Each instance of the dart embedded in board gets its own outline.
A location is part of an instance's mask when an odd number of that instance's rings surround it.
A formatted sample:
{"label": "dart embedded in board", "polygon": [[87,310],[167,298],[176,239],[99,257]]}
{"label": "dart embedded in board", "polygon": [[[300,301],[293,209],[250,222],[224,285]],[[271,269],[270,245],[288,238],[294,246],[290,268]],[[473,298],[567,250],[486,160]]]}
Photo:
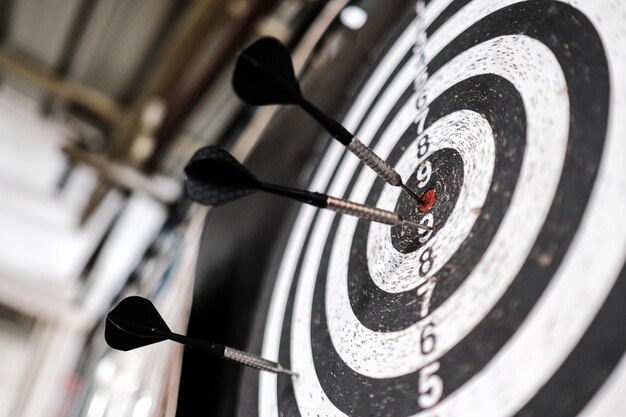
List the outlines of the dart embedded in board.
{"label": "dart embedded in board", "polygon": [[353,216],[366,220],[395,226],[404,225],[428,231],[433,231],[432,227],[406,219],[397,213],[337,198],[320,193],[263,182],[259,180],[237,160],[225,150],[212,146],[207,146],[197,151],[190,160],[185,169],[188,193],[193,200],[205,205],[216,206],[244,197],[257,191],[265,192],[285,197],[323,209],[328,209],[339,213]]}
{"label": "dart embedded in board", "polygon": [[399,187],[421,204],[423,200],[405,184],[397,171],[341,124],[321,110],[303,96],[293,68],[293,64],[288,50],[280,41],[271,37],[265,37],[258,40],[242,52],[238,57],[233,76],[233,87],[238,96],[250,105],[268,105],[272,104],[291,105],[298,105],[317,121],[336,139],[390,185]]}
{"label": "dart embedded in board", "polygon": [[150,300],[138,296],[132,296],[124,299],[106,315],[105,338],[108,345],[116,350],[127,351],[167,340],[171,340],[199,350],[211,356],[227,360],[260,370],[281,374],[287,374],[293,376],[298,376],[294,372],[283,367],[278,363],[268,360],[253,354],[216,343],[197,339],[175,333],[171,331],[162,317]]}

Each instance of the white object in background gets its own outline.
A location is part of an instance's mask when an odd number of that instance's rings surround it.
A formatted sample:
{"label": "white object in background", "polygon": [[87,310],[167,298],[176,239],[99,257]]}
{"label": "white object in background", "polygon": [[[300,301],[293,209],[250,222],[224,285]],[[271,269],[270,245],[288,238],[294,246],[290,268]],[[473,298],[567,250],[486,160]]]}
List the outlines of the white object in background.
{"label": "white object in background", "polygon": [[64,169],[64,159],[60,151],[60,144],[64,141],[67,134],[63,126],[48,119],[42,117],[35,102],[8,87],[2,87],[0,91],[0,149],[0,178],[5,182],[9,182],[21,189],[33,192],[47,193],[54,189],[56,180]]}
{"label": "white object in background", "polygon": [[87,291],[87,296],[83,304],[83,310],[88,318],[96,319],[104,313],[104,309],[109,307],[113,298],[121,288],[136,267],[146,251],[162,228],[167,216],[167,211],[165,207],[144,194],[134,193],[129,199],[105,244],[88,278],[90,285]]}
{"label": "white object in background", "polygon": [[33,315],[47,308],[58,299],[67,300],[74,295],[79,276],[122,205],[122,196],[116,192],[109,193],[85,225],[79,226],[80,216],[96,183],[97,175],[93,170],[80,166],[76,167],[63,190],[59,191],[56,186],[67,166],[66,158],[59,148],[69,134],[62,124],[46,118],[39,111],[38,104],[7,87],[1,87],[0,95],[0,231],[0,301]]}

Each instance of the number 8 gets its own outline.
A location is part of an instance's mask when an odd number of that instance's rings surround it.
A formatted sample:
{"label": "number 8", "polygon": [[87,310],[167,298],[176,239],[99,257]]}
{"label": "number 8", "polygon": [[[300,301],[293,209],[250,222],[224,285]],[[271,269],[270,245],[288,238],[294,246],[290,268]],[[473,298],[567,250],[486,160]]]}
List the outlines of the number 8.
{"label": "number 8", "polygon": [[419,139],[418,144],[418,158],[423,158],[421,157],[425,156],[428,151],[429,147],[429,139],[428,135],[424,135]]}
{"label": "number 8", "polygon": [[419,269],[419,273],[422,277],[429,273],[433,266],[434,258],[432,254],[432,248],[428,247],[422,253],[419,258],[420,264]]}

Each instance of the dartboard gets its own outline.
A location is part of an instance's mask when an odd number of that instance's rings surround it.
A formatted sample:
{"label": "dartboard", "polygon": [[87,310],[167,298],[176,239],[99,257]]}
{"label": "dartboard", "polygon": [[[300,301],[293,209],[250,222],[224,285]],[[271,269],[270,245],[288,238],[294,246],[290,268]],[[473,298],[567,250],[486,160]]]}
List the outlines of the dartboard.
{"label": "dartboard", "polygon": [[367,78],[351,101],[342,123],[398,171],[412,190],[429,197],[431,205],[421,208],[398,188],[387,185],[336,142],[326,147],[308,188],[392,211],[431,227],[433,231],[377,224],[302,206],[280,253],[258,330],[261,354],[293,370],[299,376],[248,373],[239,397],[247,400],[239,415],[280,416],[581,416],[616,417],[626,415],[626,219],[626,4],[621,0],[516,1],[512,0],[436,1],[413,3],[410,13],[395,20],[394,35],[370,65]]}

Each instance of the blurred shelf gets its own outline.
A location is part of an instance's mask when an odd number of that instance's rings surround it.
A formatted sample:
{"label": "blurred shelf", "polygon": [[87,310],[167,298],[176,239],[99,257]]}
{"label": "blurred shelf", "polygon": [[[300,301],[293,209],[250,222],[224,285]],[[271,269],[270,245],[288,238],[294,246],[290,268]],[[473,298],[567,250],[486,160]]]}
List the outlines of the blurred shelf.
{"label": "blurred shelf", "polygon": [[188,0],[62,0],[51,2],[24,0],[8,2],[4,7],[9,23],[0,33],[0,213],[0,354],[7,362],[0,362],[0,416],[46,416],[175,415],[183,349],[167,344],[136,355],[112,353],[102,341],[102,316],[120,295],[133,293],[151,296],[174,329],[184,332],[190,312],[197,254],[206,210],[182,204],[185,220],[173,227],[170,222],[182,192],[182,167],[196,149],[209,143],[229,147],[242,161],[249,154],[276,113],[276,107],[255,111],[242,104],[231,89],[230,76],[236,52],[258,35],[275,35],[292,47],[297,70],[303,68],[322,35],[348,0]]}
{"label": "blurred shelf", "polygon": [[0,207],[0,300],[0,360],[5,361],[0,368],[0,416],[46,416],[60,412],[71,389],[71,378],[89,335],[138,266],[163,229],[168,217],[168,209],[163,203],[140,189],[129,188],[126,193],[111,187],[85,222],[80,222],[92,191],[98,185],[100,174],[93,166],[71,163],[62,149],[75,134],[62,120],[48,117],[40,111],[37,103],[3,85],[0,94],[0,190],[3,197]]}

